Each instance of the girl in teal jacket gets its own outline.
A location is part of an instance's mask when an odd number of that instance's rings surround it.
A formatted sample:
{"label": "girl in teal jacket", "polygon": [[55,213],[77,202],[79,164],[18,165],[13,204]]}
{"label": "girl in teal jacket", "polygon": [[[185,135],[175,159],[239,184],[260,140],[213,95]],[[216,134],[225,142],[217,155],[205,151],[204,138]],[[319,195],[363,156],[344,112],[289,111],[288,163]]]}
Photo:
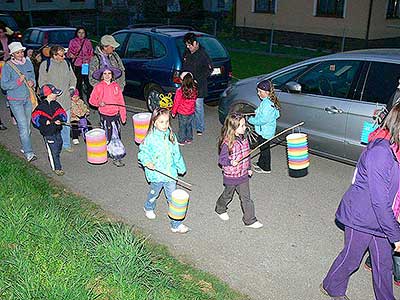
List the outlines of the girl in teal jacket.
{"label": "girl in teal jacket", "polygon": [[[259,135],[258,142],[260,144],[271,138],[275,135],[276,127],[276,119],[278,119],[280,115],[279,111],[280,107],[280,103],[275,94],[272,82],[268,80],[264,80],[257,84],[257,93],[260,99],[262,100],[261,103],[255,112],[255,116],[248,119],[248,122],[253,125],[257,134]],[[258,162],[254,165],[254,171],[258,173],[271,173],[270,143],[267,143],[260,148],[260,154]]]}
{"label": "girl in teal jacket", "polygon": [[[170,113],[167,109],[155,109],[152,115],[149,130],[147,136],[139,147],[138,159],[140,163],[145,169],[146,178],[150,185],[150,189],[144,207],[145,214],[148,219],[156,219],[154,211],[156,206],[156,201],[162,189],[164,188],[164,192],[168,202],[170,202],[172,193],[176,188],[176,180],[171,178],[178,178],[178,174],[184,174],[187,170],[182,156],[180,152],[176,137],[169,125]],[[171,231],[177,233],[186,233],[190,229],[180,221],[171,220]],[[167,176],[160,173],[168,174]]]}

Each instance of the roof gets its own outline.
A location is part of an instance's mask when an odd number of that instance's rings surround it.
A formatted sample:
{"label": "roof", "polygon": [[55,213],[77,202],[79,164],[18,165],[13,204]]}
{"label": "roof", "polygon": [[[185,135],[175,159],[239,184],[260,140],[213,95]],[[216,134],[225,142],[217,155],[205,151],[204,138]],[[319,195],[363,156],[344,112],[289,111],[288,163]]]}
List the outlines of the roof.
{"label": "roof", "polygon": [[184,36],[187,32],[192,32],[197,35],[205,35],[209,36],[209,34],[202,32],[190,29],[194,29],[187,26],[178,27],[180,26],[175,27],[173,27],[173,25],[169,27],[165,26],[158,26],[138,27],[128,28],[118,31],[119,32],[138,32],[156,34],[160,34],[173,37],[179,37]]}
{"label": "roof", "polygon": [[76,28],[75,27],[57,26],[36,26],[34,27],[30,27],[26,30],[37,29],[44,31],[59,30],[76,30]]}
{"label": "roof", "polygon": [[319,57],[319,59],[325,58],[328,59],[347,59],[366,60],[370,60],[375,61],[373,60],[384,61],[395,61],[400,62],[400,49],[396,48],[380,48],[378,49],[366,49],[350,51]]}

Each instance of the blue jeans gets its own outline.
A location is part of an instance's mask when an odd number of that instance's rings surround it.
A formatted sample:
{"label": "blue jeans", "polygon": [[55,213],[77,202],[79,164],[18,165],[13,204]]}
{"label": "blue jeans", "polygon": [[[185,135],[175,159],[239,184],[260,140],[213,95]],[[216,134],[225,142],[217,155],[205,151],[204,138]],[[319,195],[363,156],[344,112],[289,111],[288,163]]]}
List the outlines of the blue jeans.
{"label": "blue jeans", "polygon": [[[145,210],[155,210],[156,206],[156,201],[162,189],[164,188],[164,193],[167,200],[169,202],[171,201],[172,193],[172,192],[176,190],[176,182],[151,182],[150,185],[150,190],[148,194],[147,199],[144,205]],[[170,224],[172,228],[176,229],[182,222],[183,221],[179,221],[171,220]]]}
{"label": "blue jeans", "polygon": [[[70,126],[64,126],[66,125],[62,126],[61,135],[63,143],[63,147],[64,149],[69,148],[71,147],[71,143],[70,138],[71,130]],[[70,120],[70,110],[68,110],[66,111],[67,115],[67,121],[69,124]]]}
{"label": "blue jeans", "polygon": [[179,127],[178,138],[178,143],[182,143],[186,141],[192,141],[193,139],[193,114],[191,115],[184,115],[178,114]]}
{"label": "blue jeans", "polygon": [[203,132],[205,128],[204,115],[204,98],[197,98],[196,101],[195,111],[195,115],[196,131],[199,132]]}
{"label": "blue jeans", "polygon": [[31,102],[28,98],[27,100],[14,100],[8,101],[12,112],[17,122],[18,129],[20,140],[25,157],[28,158],[33,155],[33,151],[31,141],[31,122],[32,106]]}

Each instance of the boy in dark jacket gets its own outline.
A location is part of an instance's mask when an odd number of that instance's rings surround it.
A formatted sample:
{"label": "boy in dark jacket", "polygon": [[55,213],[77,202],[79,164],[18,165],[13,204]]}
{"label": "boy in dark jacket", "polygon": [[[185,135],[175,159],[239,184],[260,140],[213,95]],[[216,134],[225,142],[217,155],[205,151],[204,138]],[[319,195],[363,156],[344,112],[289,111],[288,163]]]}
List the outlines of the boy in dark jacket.
{"label": "boy in dark jacket", "polygon": [[56,100],[57,97],[62,94],[62,91],[50,84],[45,84],[40,89],[41,97],[45,97],[45,101],[41,102],[32,113],[32,121],[35,127],[39,129],[44,139],[49,158],[49,161],[53,171],[59,176],[64,175],[60,160],[60,155],[63,143],[61,135],[62,123],[67,121],[67,115],[65,111],[62,107]]}

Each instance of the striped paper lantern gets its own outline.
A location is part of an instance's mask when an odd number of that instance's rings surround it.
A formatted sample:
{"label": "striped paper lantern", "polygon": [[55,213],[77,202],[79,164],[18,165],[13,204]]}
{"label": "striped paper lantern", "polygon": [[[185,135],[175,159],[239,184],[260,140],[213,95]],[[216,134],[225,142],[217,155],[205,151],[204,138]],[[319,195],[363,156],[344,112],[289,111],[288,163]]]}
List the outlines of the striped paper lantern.
{"label": "striped paper lantern", "polygon": [[308,173],[309,160],[307,139],[307,135],[302,133],[294,133],[290,134],[286,137],[287,143],[288,162],[289,172],[289,176],[296,178],[306,176]]}
{"label": "striped paper lantern", "polygon": [[133,116],[134,134],[135,138],[135,142],[139,144],[142,142],[146,135],[148,130],[151,118],[151,113],[139,113],[134,115]]}
{"label": "striped paper lantern", "polygon": [[178,221],[181,221],[185,219],[188,207],[189,199],[189,194],[185,191],[180,189],[176,189],[172,194],[172,198],[170,202],[168,204],[169,208],[168,209],[168,215],[170,219]]}
{"label": "striped paper lantern", "polygon": [[86,134],[87,160],[89,163],[96,164],[101,164],[107,162],[107,143],[105,131],[102,129],[97,128],[89,131]]}

